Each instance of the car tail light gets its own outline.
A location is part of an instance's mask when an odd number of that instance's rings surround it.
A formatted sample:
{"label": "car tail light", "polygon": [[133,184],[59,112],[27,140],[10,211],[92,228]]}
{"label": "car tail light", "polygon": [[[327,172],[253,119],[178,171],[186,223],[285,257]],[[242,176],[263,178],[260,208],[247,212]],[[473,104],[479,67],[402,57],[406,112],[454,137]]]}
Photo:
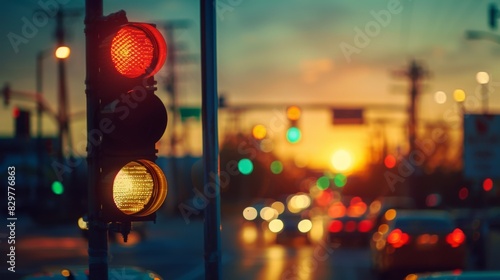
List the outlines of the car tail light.
{"label": "car tail light", "polygon": [[343,227],[343,223],[341,221],[337,220],[334,220],[330,223],[329,227],[329,231],[332,232],[339,232],[341,231]]}
{"label": "car tail light", "polygon": [[373,225],[371,221],[369,220],[362,220],[358,225],[358,231],[361,232],[369,232],[372,228]]}
{"label": "car tail light", "polygon": [[399,229],[394,229],[394,230],[390,232],[387,238],[387,242],[393,246],[394,248],[398,248],[401,247],[409,242],[409,236],[408,234],[403,232]]}
{"label": "car tail light", "polygon": [[446,240],[448,244],[455,248],[456,247],[460,246],[465,240],[465,236],[462,230],[456,228],[451,233],[447,235]]}
{"label": "car tail light", "polygon": [[350,232],[354,232],[356,229],[356,222],[354,221],[347,221],[345,227],[345,231]]}

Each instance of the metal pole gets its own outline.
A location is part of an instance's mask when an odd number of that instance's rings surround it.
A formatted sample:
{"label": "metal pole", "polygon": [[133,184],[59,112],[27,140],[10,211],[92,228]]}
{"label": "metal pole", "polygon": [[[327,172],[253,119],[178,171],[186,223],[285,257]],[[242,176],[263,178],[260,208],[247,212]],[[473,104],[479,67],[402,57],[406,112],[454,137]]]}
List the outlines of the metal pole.
{"label": "metal pole", "polygon": [[37,113],[37,159],[38,163],[37,166],[37,186],[31,191],[30,196],[30,201],[33,202],[35,201],[37,193],[37,188],[41,188],[43,183],[43,167],[42,128],[42,94],[43,88],[42,84],[43,68],[43,58],[46,51],[41,51],[37,54],[36,65],[36,91]]}
{"label": "metal pole", "polygon": [[85,34],[86,36],[86,82],[87,116],[87,150],[88,154],[87,158],[88,170],[88,216],[89,238],[88,246],[89,262],[89,280],[108,280],[108,258],[107,224],[99,218],[100,203],[97,199],[97,186],[99,178],[99,146],[94,144],[91,138],[91,131],[98,128],[96,112],[99,110],[99,99],[96,90],[99,80],[98,72],[99,68],[97,57],[99,49],[97,44],[99,36],[98,31],[100,21],[103,15],[103,5],[102,0],[86,0]]}
{"label": "metal pole", "polygon": [[218,135],[218,125],[217,112],[218,108],[217,79],[216,40],[215,6],[213,0],[200,0],[200,6],[201,52],[202,100],[203,157],[204,171],[203,178],[205,195],[209,200],[207,206],[204,211],[205,215],[204,219],[205,251],[205,279],[212,280],[221,278],[221,250],[220,227],[220,187],[218,161],[219,152]]}

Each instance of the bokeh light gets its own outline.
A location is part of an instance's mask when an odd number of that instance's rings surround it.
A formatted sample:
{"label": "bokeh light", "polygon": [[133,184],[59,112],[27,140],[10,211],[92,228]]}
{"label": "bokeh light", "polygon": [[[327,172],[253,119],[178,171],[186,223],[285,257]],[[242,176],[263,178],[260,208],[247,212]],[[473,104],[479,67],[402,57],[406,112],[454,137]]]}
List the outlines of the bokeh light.
{"label": "bokeh light", "polygon": [[286,134],[286,138],[288,142],[293,144],[299,142],[301,138],[301,132],[299,128],[295,127],[291,127],[287,130]]}
{"label": "bokeh light", "polygon": [[251,221],[256,219],[258,214],[256,209],[253,207],[246,207],[243,211],[243,217],[247,220]]}
{"label": "bokeh light", "polygon": [[267,130],[265,126],[261,124],[260,124],[253,126],[252,133],[253,137],[258,140],[261,140],[265,138],[267,134]]}
{"label": "bokeh light", "polygon": [[344,187],[346,185],[347,181],[347,176],[346,176],[343,174],[337,174],[336,176],[335,174],[334,182],[335,186],[340,187]]}
{"label": "bokeh light", "polygon": [[327,189],[330,185],[330,180],[327,176],[323,176],[319,178],[318,179],[316,183],[317,187],[321,190],[323,190]]}
{"label": "bokeh light", "polygon": [[275,219],[271,221],[268,226],[270,231],[274,233],[278,233],[279,232],[283,229],[284,225],[284,224],[281,220],[277,219]]}
{"label": "bokeh light", "polygon": [[276,201],[271,204],[271,207],[276,210],[278,214],[282,214],[283,213],[285,209],[285,205],[280,201]]}
{"label": "bokeh light", "polygon": [[345,171],[352,167],[352,164],[353,160],[351,154],[347,151],[343,149],[341,149],[337,151],[332,155],[331,161],[333,168],[337,170],[338,171]]}
{"label": "bokeh light", "polygon": [[397,161],[395,156],[391,155],[387,155],[384,160],[384,165],[387,166],[385,167],[390,169],[396,166]]}
{"label": "bokeh light", "polygon": [[245,175],[248,175],[252,173],[253,169],[253,164],[251,160],[246,158],[242,158],[238,163],[238,168],[239,172]]}
{"label": "bokeh light", "polygon": [[282,173],[283,169],[283,164],[278,160],[274,161],[273,161],[270,166],[271,172],[274,174],[278,174]]}
{"label": "bokeh light", "polygon": [[488,73],[486,72],[481,71],[476,74],[476,79],[479,84],[486,84],[488,83],[490,78]]}
{"label": "bokeh light", "polygon": [[466,98],[466,95],[464,90],[460,89],[456,89],[453,94],[454,100],[457,102],[464,102]]}
{"label": "bokeh light", "polygon": [[64,187],[62,183],[58,181],[54,181],[51,186],[52,192],[57,195],[61,195],[64,191]]}
{"label": "bokeh light", "polygon": [[442,91],[437,91],[436,93],[435,91],[434,98],[436,103],[439,104],[444,104],[446,102],[447,98],[446,93]]}
{"label": "bokeh light", "polygon": [[301,220],[298,225],[298,230],[303,233],[306,233],[310,231],[312,227],[312,222],[308,219],[303,219],[305,220]]}

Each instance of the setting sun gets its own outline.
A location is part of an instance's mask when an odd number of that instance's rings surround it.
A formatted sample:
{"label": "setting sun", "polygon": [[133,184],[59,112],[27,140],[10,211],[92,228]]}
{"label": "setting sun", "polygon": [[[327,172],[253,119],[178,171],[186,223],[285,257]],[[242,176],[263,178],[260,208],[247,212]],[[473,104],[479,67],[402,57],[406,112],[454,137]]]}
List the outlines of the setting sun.
{"label": "setting sun", "polygon": [[331,158],[331,163],[333,167],[336,171],[345,171],[351,168],[353,164],[353,160],[351,154],[346,150],[342,149],[335,151]]}

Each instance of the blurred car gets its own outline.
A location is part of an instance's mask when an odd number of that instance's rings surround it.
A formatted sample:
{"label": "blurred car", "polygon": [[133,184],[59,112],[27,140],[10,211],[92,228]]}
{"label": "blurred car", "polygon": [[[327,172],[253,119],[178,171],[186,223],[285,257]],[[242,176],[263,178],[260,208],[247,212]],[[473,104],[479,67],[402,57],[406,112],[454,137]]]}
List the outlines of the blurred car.
{"label": "blurred car", "polygon": [[432,210],[395,210],[385,217],[386,223],[382,224],[373,235],[370,246],[375,270],[382,276],[395,271],[431,271],[463,269],[466,263],[466,238],[462,230],[456,227],[450,214],[446,211]]}
{"label": "blurred car", "polygon": [[451,272],[440,272],[417,274],[410,274],[404,278],[406,280],[495,280],[500,279],[500,271],[464,271],[466,272],[458,271]]}
{"label": "blurred car", "polygon": [[328,226],[328,241],[335,247],[342,245],[342,246],[349,245],[358,245],[365,246],[369,244],[370,239],[372,232],[373,224],[371,220],[367,219],[366,215],[355,217],[351,217],[347,215],[337,218],[331,220]]}
{"label": "blurred car", "polygon": [[[63,267],[61,268],[56,268],[26,276],[21,280],[51,280],[62,279],[85,280],[89,279],[89,273],[88,268],[84,267]],[[108,268],[108,279],[123,279],[146,280],[160,280],[164,279],[161,276],[154,272],[137,267],[129,266],[125,267],[112,267],[114,266]]]}
{"label": "blurred car", "polygon": [[309,211],[302,211],[295,213],[289,211],[285,211],[275,219],[269,222],[269,227],[270,231],[276,233],[276,243],[286,243],[295,239],[296,238],[303,238],[306,242],[310,242],[308,234],[312,228],[312,222],[309,216]]}

